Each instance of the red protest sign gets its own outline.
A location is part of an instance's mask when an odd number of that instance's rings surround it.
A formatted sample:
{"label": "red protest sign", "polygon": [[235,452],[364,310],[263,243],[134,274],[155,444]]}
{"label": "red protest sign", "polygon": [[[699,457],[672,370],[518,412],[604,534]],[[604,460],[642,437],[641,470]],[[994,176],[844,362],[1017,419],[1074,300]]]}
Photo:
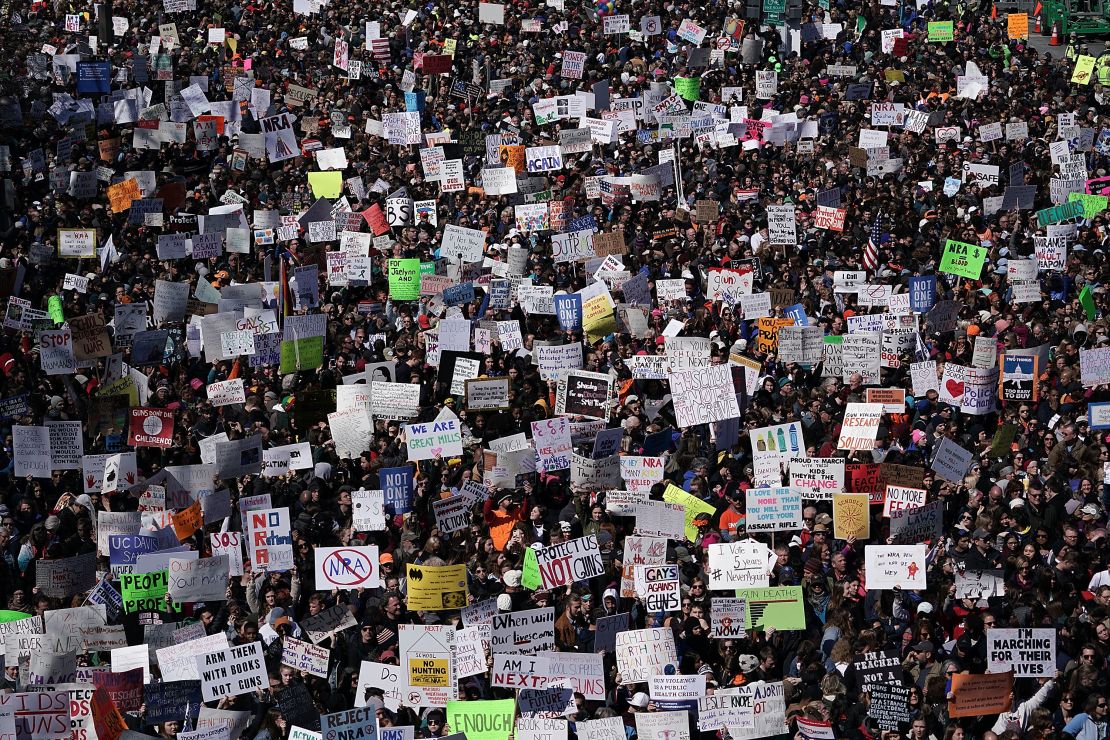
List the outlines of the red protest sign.
{"label": "red protest sign", "polygon": [[452,68],[454,60],[450,55],[442,54],[444,55],[425,55],[423,58],[423,70],[425,74],[434,74],[449,73]]}
{"label": "red protest sign", "polygon": [[379,204],[374,204],[362,212],[362,215],[375,236],[380,236],[389,233],[390,229],[386,217]]}
{"label": "red protest sign", "polygon": [[133,446],[148,446],[166,448],[172,447],[173,442],[174,416],[172,411],[164,409],[140,408],[130,408],[128,443]]}

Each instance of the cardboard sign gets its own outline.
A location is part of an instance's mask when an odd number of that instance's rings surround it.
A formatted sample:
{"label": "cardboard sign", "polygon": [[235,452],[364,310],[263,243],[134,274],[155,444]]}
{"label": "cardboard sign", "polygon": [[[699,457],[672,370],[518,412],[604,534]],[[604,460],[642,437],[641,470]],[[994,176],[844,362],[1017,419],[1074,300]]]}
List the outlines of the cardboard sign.
{"label": "cardboard sign", "polygon": [[957,673],[952,676],[951,692],[955,697],[949,701],[948,709],[950,717],[978,717],[992,715],[1010,711],[1014,676],[1012,672],[997,674],[967,674]]}
{"label": "cardboard sign", "polygon": [[213,654],[197,655],[195,659],[202,686],[202,696],[205,701],[215,701],[222,697],[232,697],[268,687],[268,680],[261,642],[254,642],[243,645],[230,647]]}
{"label": "cardboard sign", "polygon": [[869,495],[864,493],[836,493],[832,495],[833,506],[834,534],[837,539],[845,539],[852,537],[862,540],[870,538],[870,524]]}
{"label": "cardboard sign", "polygon": [[134,446],[148,446],[166,449],[173,446],[174,414],[172,410],[165,409],[131,408],[130,413],[128,443]]}

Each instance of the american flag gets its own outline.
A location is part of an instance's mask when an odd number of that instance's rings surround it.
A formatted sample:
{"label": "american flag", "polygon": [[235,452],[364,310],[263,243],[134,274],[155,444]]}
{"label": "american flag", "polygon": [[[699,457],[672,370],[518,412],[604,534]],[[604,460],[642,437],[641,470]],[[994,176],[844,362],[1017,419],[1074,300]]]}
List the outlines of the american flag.
{"label": "american flag", "polygon": [[865,270],[873,272],[877,270],[879,262],[878,252],[881,239],[881,211],[875,217],[864,252],[863,259],[863,265]]}

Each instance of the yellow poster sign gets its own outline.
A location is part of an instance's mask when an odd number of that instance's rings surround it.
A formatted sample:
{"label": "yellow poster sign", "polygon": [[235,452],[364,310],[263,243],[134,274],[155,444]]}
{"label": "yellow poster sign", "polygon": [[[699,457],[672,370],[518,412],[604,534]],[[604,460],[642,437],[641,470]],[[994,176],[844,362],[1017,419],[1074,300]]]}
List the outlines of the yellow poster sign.
{"label": "yellow poster sign", "polygon": [[467,605],[467,580],[465,564],[446,566],[409,565],[406,570],[408,589],[407,605],[410,610],[425,610],[429,611],[459,609]]}
{"label": "yellow poster sign", "polygon": [[755,351],[766,354],[770,354],[776,350],[778,345],[778,332],[784,326],[790,326],[794,325],[794,320],[789,318],[781,318],[764,317],[756,319],[757,334]]}
{"label": "yellow poster sign", "polygon": [[1094,57],[1085,55],[1081,55],[1077,58],[1074,71],[1070,81],[1077,84],[1086,85],[1090,84],[1096,62]]}
{"label": "yellow poster sign", "polygon": [[438,658],[410,657],[408,661],[409,669],[409,682],[411,686],[422,687],[450,687],[449,659],[445,658]]}

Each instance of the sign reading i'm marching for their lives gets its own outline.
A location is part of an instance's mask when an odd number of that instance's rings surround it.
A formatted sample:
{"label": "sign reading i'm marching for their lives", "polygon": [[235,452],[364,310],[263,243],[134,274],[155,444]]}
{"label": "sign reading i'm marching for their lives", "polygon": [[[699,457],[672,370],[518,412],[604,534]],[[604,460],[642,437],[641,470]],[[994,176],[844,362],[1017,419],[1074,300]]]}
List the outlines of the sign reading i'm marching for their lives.
{"label": "sign reading i'm marching for their lives", "polygon": [[1003,673],[1013,670],[1016,677],[1050,678],[1056,676],[1056,630],[1053,628],[987,629],[987,649],[988,665],[990,673]]}

